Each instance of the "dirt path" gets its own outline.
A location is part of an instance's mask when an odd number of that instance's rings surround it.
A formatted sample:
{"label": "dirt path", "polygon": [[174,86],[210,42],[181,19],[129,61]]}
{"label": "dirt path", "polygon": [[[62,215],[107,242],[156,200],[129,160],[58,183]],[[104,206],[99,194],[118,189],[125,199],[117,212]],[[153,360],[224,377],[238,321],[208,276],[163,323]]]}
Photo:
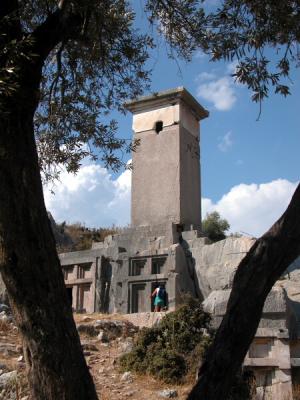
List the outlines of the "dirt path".
{"label": "dirt path", "polygon": [[[123,399],[142,400],[155,400],[164,399],[158,393],[167,389],[175,389],[178,394],[177,400],[184,400],[190,388],[188,385],[167,385],[154,379],[149,376],[140,376],[131,374],[127,380],[122,380],[122,374],[118,369],[117,360],[122,353],[121,339],[110,340],[108,343],[102,343],[99,339],[90,337],[85,334],[81,334],[81,338],[87,363],[93,376],[97,391],[101,400],[119,400]],[[16,328],[0,321],[0,375],[1,373],[1,365],[6,367],[3,372],[17,370],[24,374],[24,363],[22,359],[21,339]],[[110,319],[117,319],[124,320],[123,316],[110,316],[97,314],[89,316],[81,315],[75,315],[75,320],[77,324],[87,324],[93,322],[93,320]],[[25,400],[26,398],[26,387],[18,388]],[[24,385],[24,379],[22,381]]]}
{"label": "dirt path", "polygon": [[149,376],[144,377],[135,375],[132,375],[132,380],[122,382],[121,378],[123,374],[118,371],[116,360],[121,354],[119,349],[116,343],[112,343],[110,346],[98,345],[99,351],[87,357],[87,362],[91,369],[97,389],[101,399],[104,400],[112,399],[117,400],[126,398],[135,399],[155,400],[159,399],[158,392],[167,389],[176,389],[178,393],[178,399],[182,400],[186,398],[187,388],[182,386],[168,385],[158,382]]}
{"label": "dirt path", "polygon": [[[84,346],[89,343],[95,346],[97,351],[87,351],[91,354],[86,353],[86,359],[94,379],[95,384],[101,400],[119,400],[128,398],[134,400],[155,400],[164,398],[159,396],[159,392],[168,389],[175,389],[178,394],[177,400],[184,400],[189,391],[190,387],[186,385],[168,385],[158,381],[150,376],[140,376],[132,374],[131,379],[124,381],[121,380],[123,374],[118,370],[117,361],[122,352],[119,339],[113,340],[108,343],[103,343],[81,334],[81,340]],[[77,315],[75,318],[77,324],[84,323],[90,323],[94,320],[109,319],[117,319],[124,320],[123,316],[110,315],[110,316],[97,314],[88,317]]]}

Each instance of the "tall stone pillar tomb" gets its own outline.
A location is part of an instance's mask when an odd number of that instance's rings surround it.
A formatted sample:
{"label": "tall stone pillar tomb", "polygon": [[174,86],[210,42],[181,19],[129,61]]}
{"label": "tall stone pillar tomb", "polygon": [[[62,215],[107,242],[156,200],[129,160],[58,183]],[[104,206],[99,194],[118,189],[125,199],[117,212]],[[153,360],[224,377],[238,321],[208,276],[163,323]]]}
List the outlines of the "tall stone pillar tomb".
{"label": "tall stone pillar tomb", "polygon": [[139,98],[126,104],[127,109],[133,113],[133,129],[134,139],[139,140],[139,145],[133,155],[132,191],[131,210],[131,223],[133,227],[147,225],[151,226],[169,222],[183,225],[184,230],[189,230],[191,225],[201,227],[201,195],[200,172],[200,120],[208,117],[208,113],[185,88],[178,88]]}

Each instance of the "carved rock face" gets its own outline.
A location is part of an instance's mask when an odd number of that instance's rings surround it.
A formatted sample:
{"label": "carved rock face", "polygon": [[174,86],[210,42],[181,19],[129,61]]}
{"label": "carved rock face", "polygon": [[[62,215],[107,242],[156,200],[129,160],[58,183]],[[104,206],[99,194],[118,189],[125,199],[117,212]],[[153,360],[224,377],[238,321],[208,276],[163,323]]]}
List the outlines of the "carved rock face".
{"label": "carved rock face", "polygon": [[245,237],[238,238],[230,237],[226,239],[212,244],[199,245],[196,240],[190,245],[190,250],[195,261],[195,268],[200,288],[204,297],[205,299],[212,290],[222,290],[231,288],[234,275],[237,268],[240,262],[244,257],[256,240]]}

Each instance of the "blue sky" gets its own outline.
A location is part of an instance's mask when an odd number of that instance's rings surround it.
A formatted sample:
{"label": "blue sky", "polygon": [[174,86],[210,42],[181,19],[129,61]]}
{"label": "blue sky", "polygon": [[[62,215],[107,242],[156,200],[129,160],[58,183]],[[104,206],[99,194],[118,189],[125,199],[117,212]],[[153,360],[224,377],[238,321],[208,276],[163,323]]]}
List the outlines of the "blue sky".
{"label": "blue sky", "polygon": [[[203,106],[210,112],[210,116],[201,124],[201,164],[203,209],[204,213],[217,209],[230,223],[233,231],[242,231],[258,237],[281,215],[287,205],[299,179],[300,164],[299,157],[300,142],[299,121],[300,88],[299,69],[292,70],[291,96],[286,98],[270,93],[270,97],[263,103],[262,113],[258,121],[259,106],[251,101],[251,94],[247,88],[235,83],[231,75],[234,69],[234,63],[211,63],[208,58],[198,51],[190,64],[180,61],[169,60],[165,54],[165,48],[163,44],[155,51],[148,63],[153,69],[151,90],[155,92],[179,86],[185,86]],[[124,225],[130,223],[130,171],[122,171],[117,175],[86,160],[81,171],[75,178],[62,173],[61,183],[55,189],[56,196],[52,196],[45,187],[46,205],[58,221],[81,222],[87,226]],[[122,116],[114,113],[118,120],[120,136],[131,137],[131,115]]]}

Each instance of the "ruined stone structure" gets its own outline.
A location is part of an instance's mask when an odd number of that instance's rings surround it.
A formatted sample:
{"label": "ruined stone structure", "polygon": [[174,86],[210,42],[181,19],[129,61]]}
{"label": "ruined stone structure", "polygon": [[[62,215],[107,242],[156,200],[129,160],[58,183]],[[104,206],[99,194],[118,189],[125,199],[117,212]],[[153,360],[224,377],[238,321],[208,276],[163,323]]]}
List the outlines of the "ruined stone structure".
{"label": "ruined stone structure", "polygon": [[[257,393],[257,399],[261,400],[266,399],[277,399],[279,400],[292,399],[292,373],[298,373],[294,367],[299,361],[297,357],[297,351],[299,348],[299,340],[291,341],[291,323],[294,316],[294,312],[284,290],[279,287],[274,287],[267,299],[263,310],[263,314],[254,340],[251,345],[244,362],[244,368],[249,369],[253,371],[256,379]],[[211,312],[214,317],[214,324],[217,327],[226,311],[226,306],[230,294],[230,290],[220,290],[218,291],[213,291],[204,302],[204,306],[205,310]]]}
{"label": "ruined stone structure", "polygon": [[[70,294],[74,310],[89,312],[130,313],[150,312],[154,308],[150,295],[160,282],[165,285],[168,295],[168,309],[173,310],[180,302],[182,294],[189,292],[196,296],[199,290],[195,284],[194,271],[185,253],[185,249],[179,244],[177,228],[175,224],[138,227],[126,229],[124,233],[107,238],[103,243],[95,243],[91,250],[60,254],[60,259],[64,271],[66,284]],[[193,234],[198,235],[197,230]],[[93,279],[89,278],[93,273]]]}
{"label": "ruined stone structure", "polygon": [[[168,293],[167,310],[174,310],[181,301],[183,295],[188,292],[204,300],[204,308],[214,316],[214,323],[217,327],[225,312],[235,270],[253,243],[249,238],[229,238],[213,245],[201,233],[199,130],[199,121],[209,115],[183,87],[141,98],[128,104],[127,108],[133,113],[133,137],[141,142],[133,156],[131,227],[119,234],[107,237],[103,243],[94,243],[90,250],[61,254],[60,258],[70,299],[74,310],[84,312],[122,313],[139,325],[150,325],[154,322],[153,303],[150,296],[154,288],[160,283],[164,284]],[[292,379],[300,383],[300,327],[299,323],[300,309],[300,261],[298,260],[271,292],[266,302],[259,328],[244,363],[245,367],[254,370],[257,382],[257,399],[292,400]]]}
{"label": "ruined stone structure", "polygon": [[174,309],[179,302],[183,293],[189,292],[197,296],[201,295],[196,282],[194,265],[184,241],[185,235],[200,237],[201,213],[200,190],[199,122],[209,114],[183,87],[150,96],[144,97],[127,104],[127,108],[133,113],[133,126],[134,138],[139,141],[139,145],[133,157],[131,227],[121,234],[110,237],[103,243],[95,243],[91,250],[60,255],[70,299],[75,310],[91,312],[95,311],[108,312],[134,313],[152,311],[153,307],[150,296],[156,286],[160,283],[165,285],[168,295],[168,310]]}

